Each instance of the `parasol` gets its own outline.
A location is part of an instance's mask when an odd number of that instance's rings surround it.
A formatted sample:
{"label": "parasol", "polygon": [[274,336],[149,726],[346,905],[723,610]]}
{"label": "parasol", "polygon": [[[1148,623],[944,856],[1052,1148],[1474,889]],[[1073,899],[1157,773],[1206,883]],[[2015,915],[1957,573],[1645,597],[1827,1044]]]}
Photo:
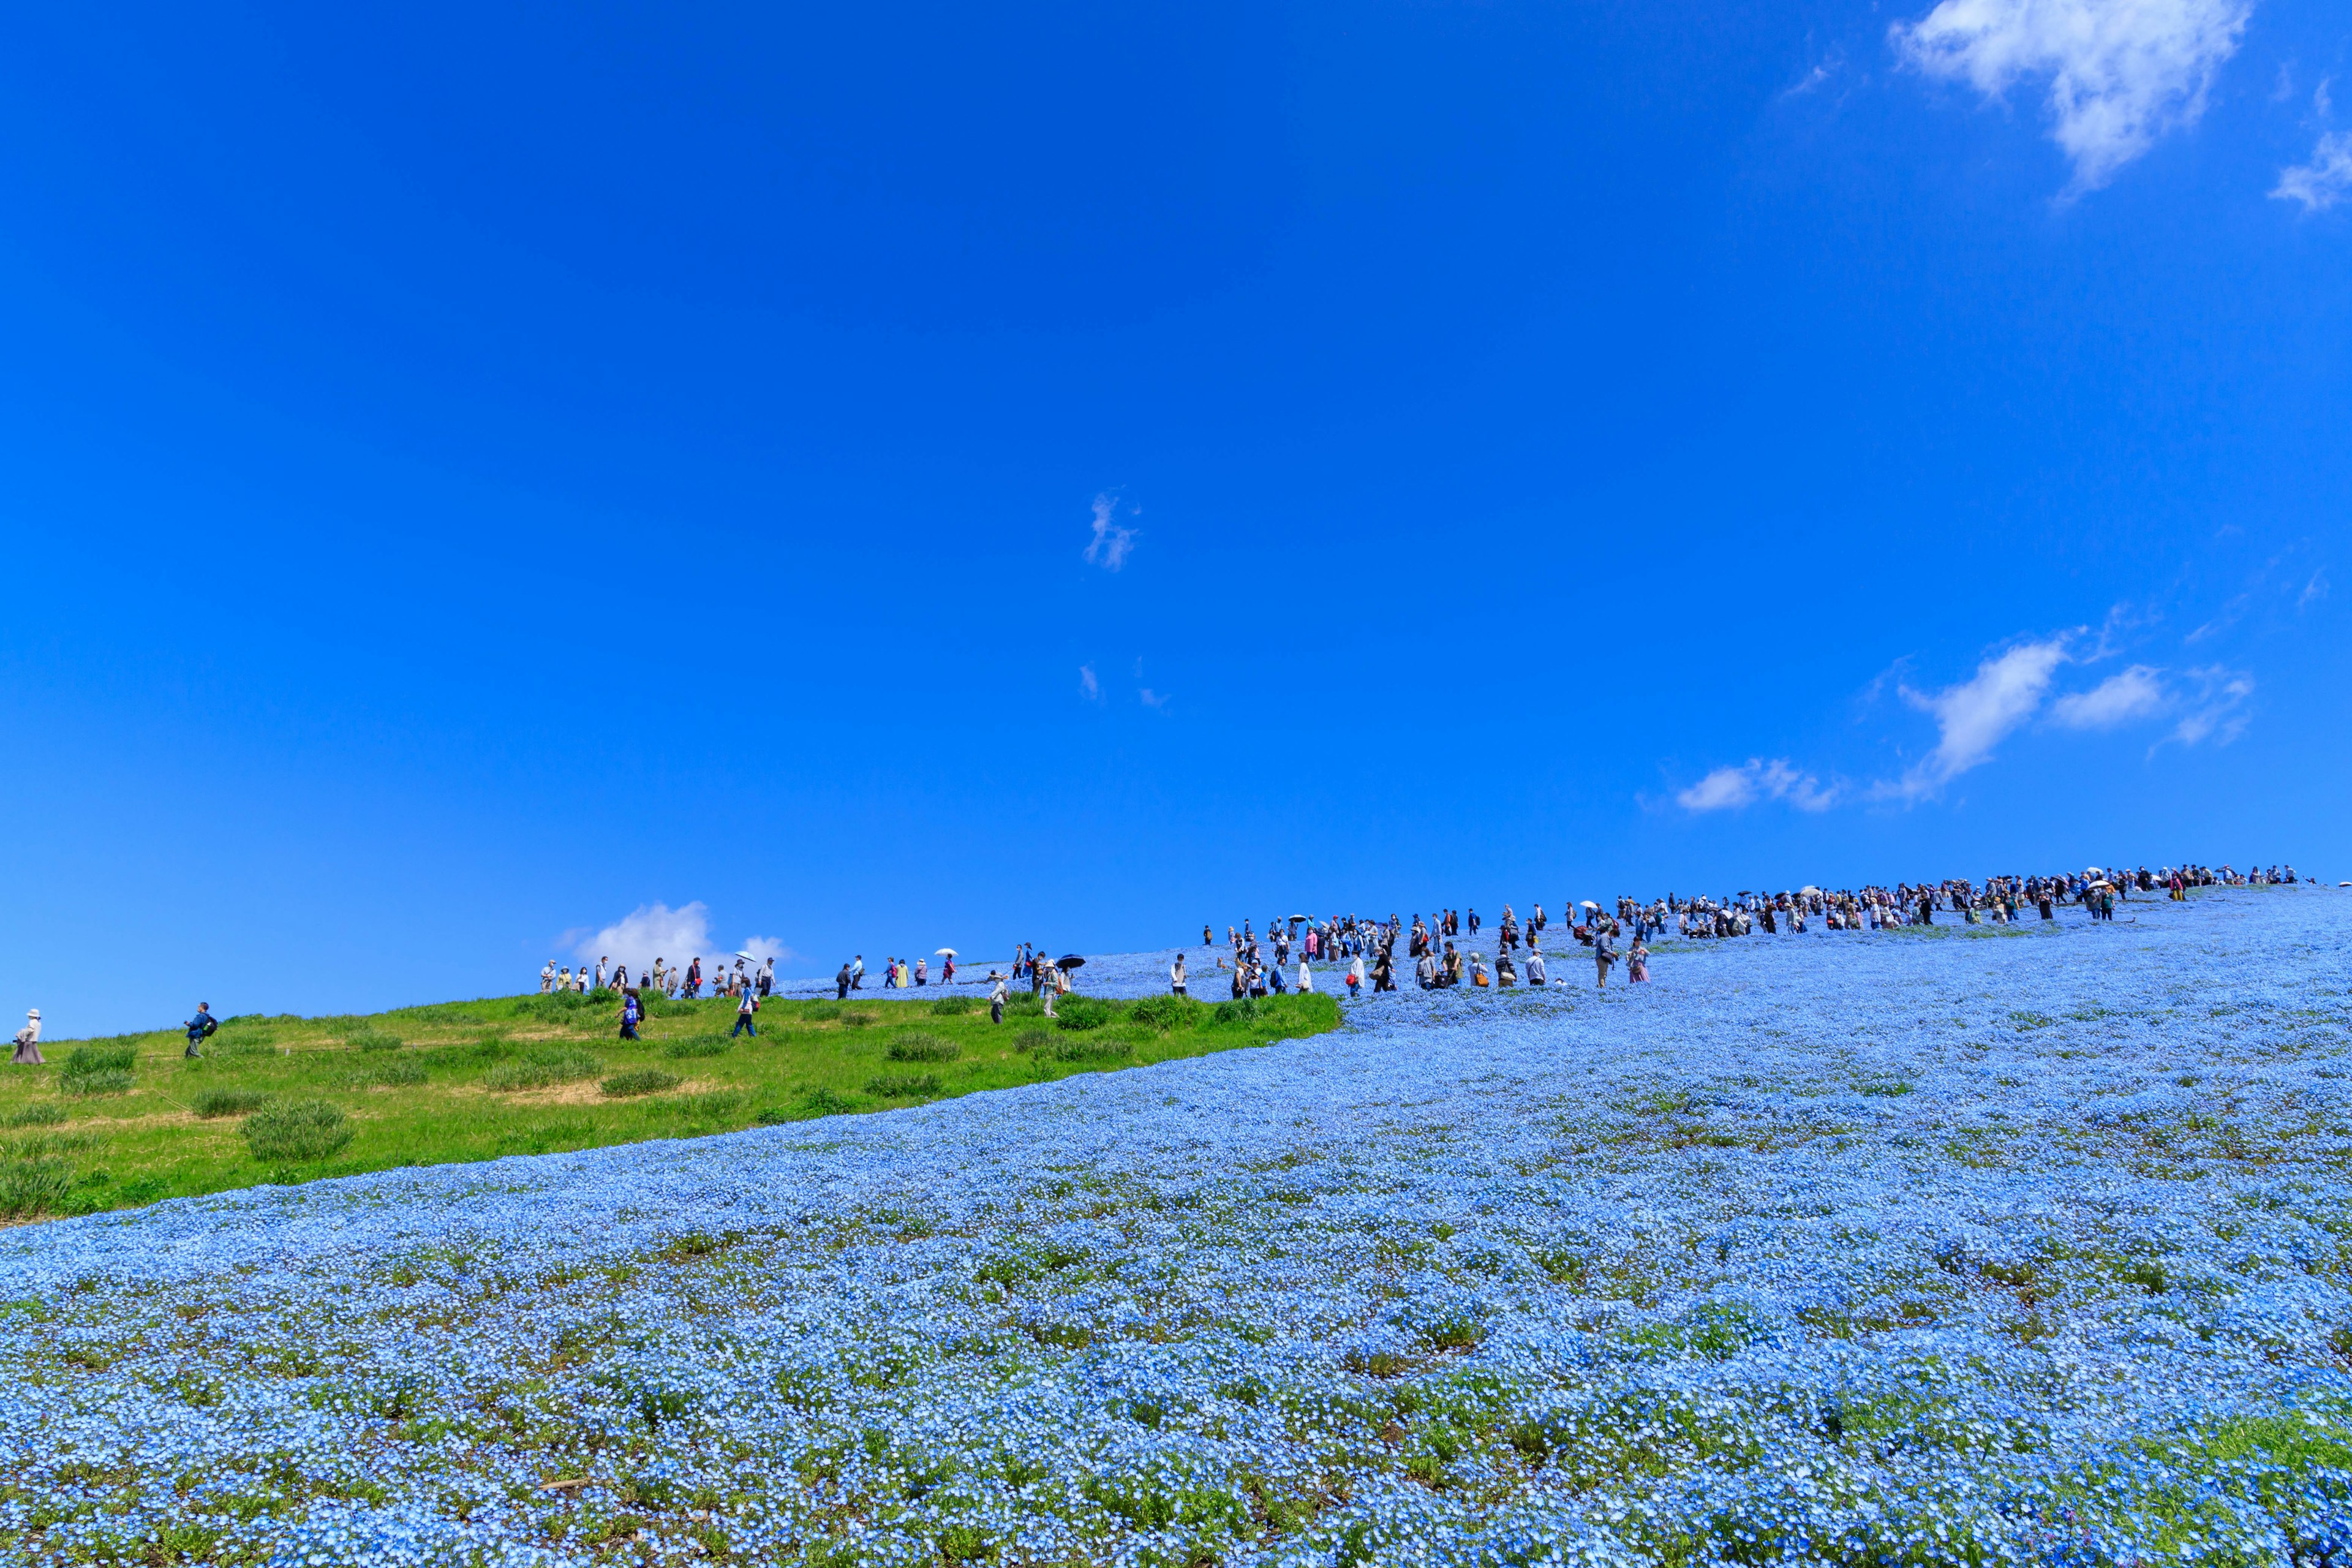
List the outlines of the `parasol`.
{"label": "parasol", "polygon": [[1801,896],[1813,896],[1819,894],[1820,890],[1818,887],[1811,885],[1807,885],[1800,889]]}
{"label": "parasol", "polygon": [[1597,910],[1601,907],[1596,900],[1582,900],[1580,907]]}
{"label": "parasol", "polygon": [[755,955],[748,952],[742,951],[737,951],[731,955],[735,958],[747,961],[754,959]]}
{"label": "parasol", "polygon": [[1076,955],[1066,955],[1055,962],[1057,967],[1066,970],[1083,966],[1087,962],[1084,957]]}
{"label": "parasol", "polygon": [[959,956],[958,951],[949,947],[943,947],[935,951],[935,955],[947,956]]}

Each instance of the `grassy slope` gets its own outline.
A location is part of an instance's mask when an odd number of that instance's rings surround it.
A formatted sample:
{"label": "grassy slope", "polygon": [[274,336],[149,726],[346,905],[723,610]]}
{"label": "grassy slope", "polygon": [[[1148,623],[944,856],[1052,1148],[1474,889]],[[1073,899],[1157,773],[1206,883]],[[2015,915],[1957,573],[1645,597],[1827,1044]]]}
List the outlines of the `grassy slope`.
{"label": "grassy slope", "polygon": [[[1060,1007],[1103,1017],[1095,1029],[1059,1028],[1023,994],[998,1027],[971,996],[937,1003],[976,1010],[944,1016],[921,995],[906,999],[858,998],[847,1005],[771,999],[759,1015],[760,1038],[730,1041],[731,1001],[655,1002],[640,1044],[617,1040],[617,1007],[569,997],[505,998],[418,1007],[363,1017],[241,1017],[224,1023],[199,1060],[183,1060],[184,1037],[170,1031],[88,1044],[136,1050],[128,1089],[84,1096],[68,1092],[70,1042],[45,1047],[51,1066],[0,1070],[0,1218],[89,1212],[256,1184],[723,1131],[842,1111],[874,1110],[1315,1034],[1338,1026],[1337,1004],[1324,995],[1269,997],[1253,1018],[1199,1003],[1185,1004],[1164,1032],[1135,1018],[1132,1004],[1067,998]],[[257,1159],[240,1132],[240,1117],[196,1115],[208,1096],[231,1089],[280,1100],[326,1100],[348,1112],[354,1136],[331,1158],[291,1164]],[[606,1096],[603,1080],[646,1068],[677,1074],[677,1088],[624,1099]],[[538,1089],[498,1089],[541,1062],[575,1077]]]}

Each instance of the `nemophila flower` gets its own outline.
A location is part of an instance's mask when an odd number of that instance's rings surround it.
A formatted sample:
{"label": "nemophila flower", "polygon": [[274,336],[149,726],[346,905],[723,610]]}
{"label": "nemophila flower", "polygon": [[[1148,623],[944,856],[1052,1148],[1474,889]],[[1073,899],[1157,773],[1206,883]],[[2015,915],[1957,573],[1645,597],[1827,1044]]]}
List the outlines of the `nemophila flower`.
{"label": "nemophila flower", "polygon": [[[1727,1563],[1825,1559],[1932,1564],[2346,1561],[2352,1552],[2351,906],[2314,889],[2247,889],[2157,906],[2137,924],[1759,937],[1661,954],[1644,989],[1365,996],[1337,1035],[892,1111],[738,1134],[226,1194],[6,1233],[0,1555],[30,1561],[544,1565],[616,1560],[893,1563]],[[1150,990],[1162,965],[1149,954],[1087,966],[1089,990]]]}

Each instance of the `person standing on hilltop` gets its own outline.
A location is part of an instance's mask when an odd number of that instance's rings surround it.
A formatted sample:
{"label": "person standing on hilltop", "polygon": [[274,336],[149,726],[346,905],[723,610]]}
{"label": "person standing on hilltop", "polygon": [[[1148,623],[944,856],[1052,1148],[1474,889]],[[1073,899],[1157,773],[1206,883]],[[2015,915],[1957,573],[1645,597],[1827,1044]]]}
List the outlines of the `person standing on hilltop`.
{"label": "person standing on hilltop", "polygon": [[547,994],[552,991],[556,972],[555,961],[550,960],[543,967],[541,976],[541,994]]}
{"label": "person standing on hilltop", "polygon": [[600,955],[594,973],[594,988],[601,991],[606,988],[608,971],[608,955]]}
{"label": "person standing on hilltop", "polygon": [[845,962],[841,967],[835,977],[837,1000],[845,1000],[851,986],[852,977],[849,964]]}
{"label": "person standing on hilltop", "polygon": [[41,1015],[37,1006],[28,1010],[27,1024],[16,1034],[12,1065],[46,1065],[38,1045],[41,1030]]}
{"label": "person standing on hilltop", "polygon": [[1170,968],[1171,994],[1180,997],[1188,996],[1186,975],[1185,956],[1180,950]]}

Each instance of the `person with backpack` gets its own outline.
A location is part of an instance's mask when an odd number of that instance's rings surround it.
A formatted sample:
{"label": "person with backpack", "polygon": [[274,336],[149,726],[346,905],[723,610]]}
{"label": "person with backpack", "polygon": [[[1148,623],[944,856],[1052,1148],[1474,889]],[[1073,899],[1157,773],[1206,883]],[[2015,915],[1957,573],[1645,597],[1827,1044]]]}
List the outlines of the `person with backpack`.
{"label": "person with backpack", "polygon": [[625,988],[620,1025],[619,1038],[630,1041],[639,1040],[638,1026],[643,1016],[643,1007],[639,991],[635,987]]}
{"label": "person with backpack", "polygon": [[187,1044],[184,1055],[188,1059],[200,1057],[199,1045],[217,1029],[217,1022],[208,1010],[208,1004],[200,1002],[195,1016],[184,1024],[187,1037]]}
{"label": "person with backpack", "polygon": [[754,986],[748,984],[738,985],[738,1005],[734,1027],[730,1036],[730,1039],[740,1034],[747,1033],[757,1039],[755,1016],[759,1004]]}

